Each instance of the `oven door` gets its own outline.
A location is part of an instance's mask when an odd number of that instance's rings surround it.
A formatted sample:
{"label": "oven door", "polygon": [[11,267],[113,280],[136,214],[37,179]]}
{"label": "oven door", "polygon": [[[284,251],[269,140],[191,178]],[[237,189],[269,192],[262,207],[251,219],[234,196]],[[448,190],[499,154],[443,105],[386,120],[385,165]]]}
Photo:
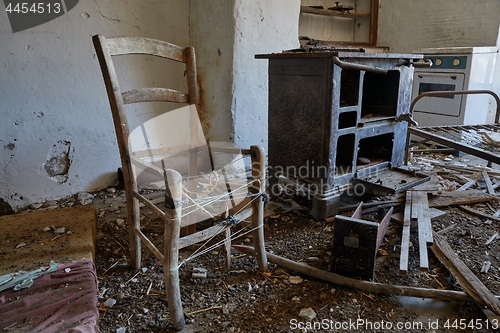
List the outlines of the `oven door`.
{"label": "oven door", "polygon": [[[452,91],[463,90],[465,74],[463,73],[443,73],[421,72],[416,72],[414,77],[413,94],[413,98],[424,92],[433,91]],[[441,97],[424,97],[415,104],[414,112],[428,113],[432,114],[456,117],[460,116],[463,95],[444,95]]]}

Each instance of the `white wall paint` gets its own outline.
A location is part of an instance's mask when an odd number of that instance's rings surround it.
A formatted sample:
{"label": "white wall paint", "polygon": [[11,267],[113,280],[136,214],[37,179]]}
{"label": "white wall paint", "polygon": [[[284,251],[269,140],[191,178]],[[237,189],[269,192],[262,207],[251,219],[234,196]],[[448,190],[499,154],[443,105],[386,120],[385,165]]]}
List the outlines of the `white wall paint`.
{"label": "white wall paint", "polygon": [[[92,34],[115,35],[134,35],[162,39],[184,46],[191,44],[197,48],[199,70],[205,108],[202,112],[210,140],[233,141],[242,146],[258,143],[267,144],[267,60],[254,60],[254,54],[276,52],[297,47],[300,0],[230,0],[191,1],[179,0],[152,0],[145,2],[130,0],[83,0],[67,14],[43,25],[16,34],[12,34],[5,11],[0,13],[0,160],[0,196],[16,207],[105,187],[114,181],[116,168],[120,165],[112,121],[101,75],[91,41]],[[380,0],[379,45],[389,45],[392,52],[409,52],[418,47],[495,45],[500,17],[500,2],[491,0],[461,2],[434,1],[402,2],[394,0]],[[71,163],[65,183],[59,183],[49,177],[44,167],[52,152],[59,152],[68,146]],[[139,70],[140,76],[147,82],[161,80],[150,73]]]}
{"label": "white wall paint", "polygon": [[234,13],[236,26],[233,72],[234,77],[233,88],[232,110],[234,121],[235,143],[240,146],[248,146],[252,144],[262,144],[267,150],[268,74],[267,76],[268,61],[254,58],[255,54],[275,53],[298,47],[298,25],[300,10],[300,0],[261,0],[255,1],[237,0]]}
{"label": "white wall paint", "polygon": [[417,1],[380,0],[378,35],[378,45],[390,47],[390,52],[401,53],[411,52],[417,48],[468,46],[492,46],[496,44],[498,29],[500,22],[500,0],[450,1],[421,0]]}
{"label": "white wall paint", "polygon": [[[99,33],[106,36],[123,35],[135,35],[167,40],[180,45],[189,45],[188,24],[188,2],[181,0],[151,0],[147,2],[131,0],[84,0],[68,13],[54,20],[34,28],[13,34],[5,11],[0,12],[0,111],[0,197],[5,199],[14,207],[22,207],[31,203],[60,198],[82,191],[88,191],[106,187],[115,181],[116,170],[120,165],[112,120],[102,78],[91,40],[91,35]],[[44,167],[51,153],[67,146],[69,141],[71,162],[65,183],[59,183],[50,177]],[[148,81],[156,81],[155,76]]]}
{"label": "white wall paint", "polygon": [[221,0],[200,1],[190,0],[190,32],[191,44],[196,48],[203,107],[201,118],[210,141],[229,141],[243,147],[253,144],[261,144],[267,147],[267,83],[267,61],[254,59],[255,54],[277,52],[287,49],[298,47],[298,20],[300,8],[300,0],[275,0],[271,1]]}
{"label": "white wall paint", "polygon": [[197,58],[198,77],[201,90],[200,95],[202,108],[199,112],[204,130],[209,140],[214,141],[234,141],[234,131],[231,110],[231,102],[233,78],[234,18],[233,12],[234,0],[212,0],[206,1],[190,0],[189,18],[190,22],[190,37],[191,45],[195,47]]}

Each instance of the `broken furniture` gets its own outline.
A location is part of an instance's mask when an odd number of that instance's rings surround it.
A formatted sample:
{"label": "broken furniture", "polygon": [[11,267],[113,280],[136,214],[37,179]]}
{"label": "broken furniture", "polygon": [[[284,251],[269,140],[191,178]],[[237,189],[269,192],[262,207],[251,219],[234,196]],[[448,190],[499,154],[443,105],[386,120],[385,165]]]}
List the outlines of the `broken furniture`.
{"label": "broken furniture", "polygon": [[392,214],[393,208],[391,207],[380,223],[363,220],[361,215],[362,201],[351,217],[347,217],[340,215],[335,216],[332,252],[332,260],[331,271],[344,276],[354,278],[360,278],[366,280],[372,280],[374,276],[376,258],[379,248],[386,233]]}
{"label": "broken furniture", "polygon": [[484,159],[492,163],[500,164],[500,125],[498,124],[500,116],[500,99],[496,93],[488,90],[473,90],[469,91],[435,91],[425,92],[416,97],[412,102],[410,108],[410,112],[412,112],[420,99],[427,97],[433,97],[459,95],[465,95],[488,94],[494,97],[496,104],[495,124],[463,125],[435,126],[412,126],[408,128],[408,143],[410,139],[410,135],[415,136],[441,144]]}
{"label": "broken furniture", "polygon": [[[178,254],[179,250],[200,242],[208,243],[222,232],[226,239],[214,245],[224,245],[227,252],[227,264],[230,264],[231,227],[251,216],[251,228],[245,232],[252,232],[260,270],[267,271],[267,262],[264,247],[263,217],[265,182],[264,150],[258,146],[242,149],[206,142],[198,116],[199,98],[194,47],[183,48],[166,42],[147,38],[131,37],[106,38],[97,34],[93,40],[101,67],[113,117],[121,159],[126,194],[130,244],[130,265],[137,270],[141,267],[141,240],[163,264],[168,304],[173,325],[178,330],[183,328],[185,324],[179,285],[179,269]],[[138,89],[122,92],[119,85],[115,67],[118,62],[115,56],[137,54],[150,56],[149,62],[169,60],[167,65],[180,65],[183,71],[175,71],[181,80],[185,72],[187,92],[159,87]],[[164,236],[163,253],[141,230],[140,205],[150,209],[164,221]],[[137,188],[144,183],[162,182],[164,188],[158,200],[147,198]],[[205,221],[212,222],[212,226],[191,234],[196,224]],[[188,235],[180,237],[181,227],[188,227]],[[158,104],[146,102],[168,102],[155,109]],[[250,178],[245,167],[251,166]],[[133,68],[124,68],[129,71]]]}
{"label": "broken furniture", "polygon": [[[340,195],[353,185],[353,180],[360,179],[372,183],[376,187],[393,178],[393,173],[381,170],[394,171],[403,164],[406,132],[410,118],[409,111],[413,74],[413,65],[423,56],[400,54],[384,54],[336,51],[331,49],[314,52],[286,52],[273,54],[255,55],[260,59],[269,59],[268,165],[272,168],[270,175],[270,190],[273,195],[280,177],[291,179],[300,187],[304,184],[313,202],[312,216],[319,220],[337,214]],[[396,187],[383,190],[390,193],[401,192],[416,184],[402,179]]]}
{"label": "broken furniture", "polygon": [[0,328],[6,331],[38,332],[42,331],[59,332],[77,331],[98,332],[97,285],[97,276],[94,264],[96,235],[96,210],[92,207],[74,207],[70,208],[45,210],[8,215],[0,217],[1,232],[0,239],[0,291],[15,279],[20,280],[20,271],[32,272],[41,268],[49,267],[52,260],[51,270],[46,270],[47,274],[37,278],[31,273],[22,285],[30,288],[15,290],[11,286],[0,292]]}

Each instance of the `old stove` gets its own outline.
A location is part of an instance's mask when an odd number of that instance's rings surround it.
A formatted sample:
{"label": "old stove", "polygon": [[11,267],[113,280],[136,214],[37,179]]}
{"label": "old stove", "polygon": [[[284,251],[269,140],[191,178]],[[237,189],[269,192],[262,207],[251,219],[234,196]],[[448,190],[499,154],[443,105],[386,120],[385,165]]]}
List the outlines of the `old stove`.
{"label": "old stove", "polygon": [[276,194],[278,181],[282,179],[307,193],[312,199],[312,213],[314,218],[320,220],[337,213],[340,195],[348,189],[359,194],[369,185],[390,193],[399,192],[425,180],[410,173],[394,175],[396,169],[404,173],[403,164],[409,115],[414,65],[423,63],[423,56],[414,54],[368,53],[322,49],[318,51],[287,51],[280,53],[255,55],[259,59],[269,59],[268,73],[269,79],[268,145],[271,194]]}

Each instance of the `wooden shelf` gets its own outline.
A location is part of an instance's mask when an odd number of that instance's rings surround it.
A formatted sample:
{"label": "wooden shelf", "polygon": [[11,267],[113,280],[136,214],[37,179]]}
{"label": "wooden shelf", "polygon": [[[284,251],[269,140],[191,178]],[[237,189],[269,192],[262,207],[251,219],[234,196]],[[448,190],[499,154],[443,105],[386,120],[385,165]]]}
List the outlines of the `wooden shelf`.
{"label": "wooden shelf", "polygon": [[347,13],[339,11],[333,10],[316,8],[308,6],[301,6],[301,12],[303,13],[307,13],[321,15],[337,16],[338,17],[352,18],[369,17],[370,15],[371,14],[351,13]]}

